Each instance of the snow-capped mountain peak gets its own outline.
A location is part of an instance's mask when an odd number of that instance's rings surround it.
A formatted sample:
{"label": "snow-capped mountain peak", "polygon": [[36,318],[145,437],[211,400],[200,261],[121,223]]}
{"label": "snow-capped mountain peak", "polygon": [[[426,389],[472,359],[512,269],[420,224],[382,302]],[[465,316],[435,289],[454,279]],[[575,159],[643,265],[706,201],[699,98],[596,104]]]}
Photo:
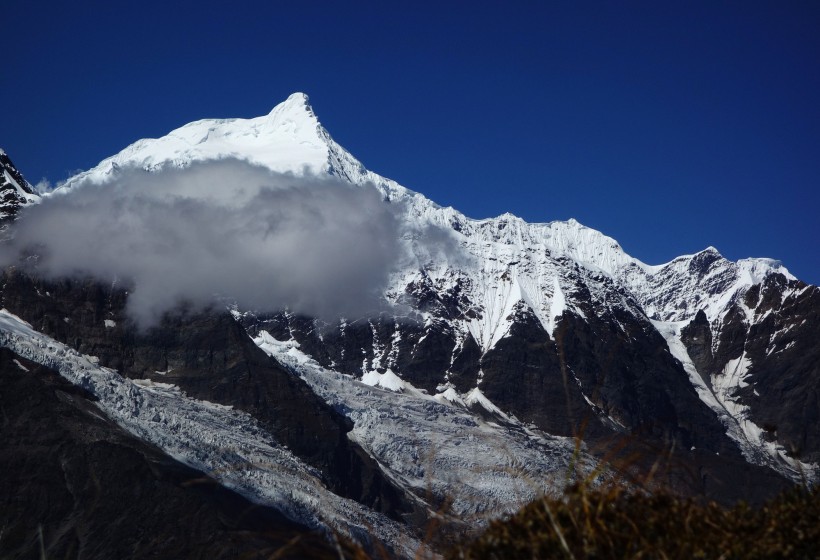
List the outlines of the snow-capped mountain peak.
{"label": "snow-capped mountain peak", "polygon": [[84,181],[102,183],[109,180],[117,169],[135,167],[153,171],[168,165],[184,168],[194,162],[236,158],[283,173],[335,174],[331,161],[345,163],[343,167],[362,168],[363,166],[338,146],[320,124],[304,93],[294,93],[283,102],[277,105],[266,115],[254,118],[202,119],[182,126],[162,137],[138,140],[117,154],[106,159],[92,169],[69,178],[58,190],[65,191]]}
{"label": "snow-capped mountain peak", "polygon": [[288,115],[294,117],[298,116],[300,113],[304,113],[318,122],[309,101],[309,96],[302,92],[294,92],[284,101],[276,105],[269,114],[269,117],[278,117],[284,115]]}
{"label": "snow-capped mountain peak", "polygon": [[275,106],[266,117],[261,117],[262,123],[258,130],[262,139],[272,139],[276,137],[291,138],[299,142],[321,142],[320,124],[309,102],[307,94],[297,92],[291,95],[283,102]]}
{"label": "snow-capped mountain peak", "polygon": [[[385,200],[405,202],[404,217],[408,238],[419,239],[418,234],[432,226],[443,230],[473,256],[485,271],[502,266],[497,274],[503,275],[507,266],[493,263],[518,262],[515,274],[527,276],[540,267],[532,259],[537,255],[546,255],[545,269],[536,275],[541,278],[522,292],[522,297],[544,312],[539,313],[544,324],[552,324],[550,296],[554,286],[556,259],[567,259],[588,270],[608,276],[628,289],[645,308],[649,317],[670,319],[688,317],[710,297],[709,290],[721,292],[731,284],[750,287],[774,271],[793,278],[778,262],[765,259],[752,259],[735,263],[724,259],[713,246],[695,255],[682,256],[662,265],[650,266],[627,254],[616,240],[573,219],[531,224],[510,214],[482,220],[470,219],[451,208],[442,208],[429,199],[371,171],[335,141],[321,124],[305,93],[295,92],[265,115],[253,118],[203,119],[182,126],[159,138],[139,140],[90,170],[69,179],[57,190],[64,192],[84,181],[100,183],[110,180],[118,168],[139,168],[152,172],[166,166],[185,167],[194,162],[236,158],[283,173],[335,176],[356,185],[373,184],[382,192]],[[412,243],[406,262],[411,267],[435,265],[442,272],[456,262],[447,262],[452,255],[440,254],[444,259],[430,259],[437,249],[421,243]],[[691,297],[691,307],[667,309],[662,301],[678,306],[683,291]],[[472,286],[484,285],[484,281],[473,277]],[[531,278],[523,282],[529,286]]]}
{"label": "snow-capped mountain peak", "polygon": [[797,280],[779,261],[766,258],[749,258],[734,262],[727,259],[715,248],[710,246],[696,254],[680,256],[665,264],[654,266],[629,266],[621,268],[616,275],[638,300],[650,318],[663,321],[675,321],[690,320],[702,309],[711,321],[722,314],[738,294],[755,285],[761,284],[769,275],[781,274],[788,280]]}

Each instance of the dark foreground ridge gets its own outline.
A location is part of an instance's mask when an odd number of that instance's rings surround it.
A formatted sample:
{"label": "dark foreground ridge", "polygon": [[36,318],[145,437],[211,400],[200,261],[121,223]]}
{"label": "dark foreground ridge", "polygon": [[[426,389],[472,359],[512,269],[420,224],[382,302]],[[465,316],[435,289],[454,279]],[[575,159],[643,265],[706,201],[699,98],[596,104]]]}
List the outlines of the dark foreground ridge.
{"label": "dark foreground ridge", "polygon": [[258,506],[123,431],[97,409],[90,395],[64,380],[59,374],[2,348],[0,352],[0,521],[0,558],[58,558],[63,559],[164,558],[261,558],[278,554],[278,558],[339,558],[339,552],[325,536],[287,519],[274,509]]}

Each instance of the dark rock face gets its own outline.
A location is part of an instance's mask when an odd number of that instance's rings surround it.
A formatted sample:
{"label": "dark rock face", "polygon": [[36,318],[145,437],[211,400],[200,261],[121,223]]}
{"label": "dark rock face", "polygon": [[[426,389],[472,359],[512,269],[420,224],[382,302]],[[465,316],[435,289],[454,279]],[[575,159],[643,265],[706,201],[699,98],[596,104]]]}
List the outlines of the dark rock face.
{"label": "dark rock face", "polygon": [[699,398],[680,363],[671,356],[659,334],[646,321],[619,315],[616,323],[607,325],[600,316],[586,321],[567,313],[557,327],[556,338],[571,371],[575,372],[582,387],[589,388],[587,395],[601,412],[614,419],[621,433],[615,437],[600,430],[590,431],[584,438],[597,453],[642,481],[646,473],[660,467],[654,479],[666,488],[731,504],[739,500],[756,503],[763,501],[790,485],[785,479],[771,469],[752,465],[743,458],[735,442],[726,435],[726,430],[715,415]]}
{"label": "dark rock face", "polygon": [[26,360],[5,349],[0,349],[0,530],[0,558],[57,558],[80,559],[141,558],[256,558],[261,550],[291,558],[338,557],[324,537],[288,520],[273,509],[257,506],[121,430],[101,414],[89,396],[52,371]]}
{"label": "dark rock face", "polygon": [[481,360],[481,351],[479,345],[472,336],[467,336],[460,346],[458,346],[454,349],[452,357],[452,363],[449,369],[448,379],[458,391],[464,393],[468,391],[473,387],[477,386],[479,377]]}
{"label": "dark rock face", "polygon": [[[5,228],[7,224],[15,219],[20,208],[28,204],[28,201],[23,193],[34,195],[35,191],[13,164],[8,155],[0,151],[0,229]],[[11,178],[10,182],[6,177],[6,172]]]}
{"label": "dark rock face", "polygon": [[[820,350],[816,336],[820,329],[820,290],[811,287],[811,292],[789,303],[794,311],[786,324],[781,317],[771,315],[750,330],[750,342],[746,347],[752,362],[749,375],[754,387],[743,394],[743,399],[751,408],[753,421],[776,435],[777,440],[794,456],[808,462],[820,462]],[[771,352],[764,352],[765,343],[772,338],[776,340],[776,349]]]}
{"label": "dark rock face", "polygon": [[739,402],[749,407],[750,419],[765,430],[768,438],[781,444],[788,452],[806,462],[820,462],[820,347],[817,342],[817,334],[820,330],[820,289],[776,274],[770,276],[761,284],[750,288],[722,319],[710,326],[703,314],[698,314],[683,332],[683,340],[698,369],[705,378],[724,375],[724,369],[731,360],[743,359],[748,368],[744,387],[738,390]]}
{"label": "dark rock face", "polygon": [[625,313],[593,315],[583,319],[566,311],[558,323],[553,342],[531,314],[524,312],[518,317],[508,335],[481,359],[484,376],[480,388],[493,403],[524,421],[533,423],[550,434],[582,435],[591,451],[640,481],[646,473],[662,465],[654,480],[683,493],[704,496],[729,504],[741,500],[759,502],[788,486],[788,482],[771,469],[750,465],[741,455],[735,443],[726,436],[725,429],[711,410],[700,400],[682,367],[667,350],[665,342],[648,322]]}
{"label": "dark rock face", "polygon": [[509,336],[503,339],[481,359],[480,364],[483,375],[480,387],[484,395],[503,410],[512,412],[519,420],[533,423],[546,432],[562,436],[601,435],[604,431],[598,417],[586,402],[571,367],[567,367],[565,357],[535,317],[527,309],[518,313]]}
{"label": "dark rock face", "polygon": [[89,281],[69,280],[45,282],[20,272],[7,271],[3,278],[2,305],[44,333],[70,345],[80,352],[97,356],[102,364],[132,378],[148,378],[177,385],[192,397],[232,406],[251,414],[278,440],[306,462],[321,471],[328,486],[338,494],[355,500],[398,519],[408,515],[422,515],[407,497],[383,476],[377,464],[357,445],[346,436],[352,427],[347,419],[316,396],[306,384],[259,349],[240,325],[226,312],[189,313],[182,309],[165,317],[160,325],[145,332],[138,331],[125,315],[126,290]]}
{"label": "dark rock face", "polygon": [[712,346],[713,338],[710,326],[705,313],[701,310],[695,316],[691,322],[681,330],[681,338],[687,348],[689,355],[698,371],[702,373],[706,373],[705,380],[709,384],[709,373],[713,371],[715,367]]}
{"label": "dark rock face", "polygon": [[[402,372],[403,379],[433,395],[443,380],[442,373],[448,370],[457,341],[448,322],[439,320],[427,325],[411,318],[398,319],[383,314],[379,318],[342,323],[338,325],[321,325],[309,318],[279,313],[271,316],[248,317],[243,320],[244,327],[254,336],[263,330],[280,340],[292,339],[300,343],[300,349],[318,361],[321,365],[349,375],[359,377],[368,370],[375,370],[382,373],[391,367]],[[389,363],[381,357],[390,356]]]}

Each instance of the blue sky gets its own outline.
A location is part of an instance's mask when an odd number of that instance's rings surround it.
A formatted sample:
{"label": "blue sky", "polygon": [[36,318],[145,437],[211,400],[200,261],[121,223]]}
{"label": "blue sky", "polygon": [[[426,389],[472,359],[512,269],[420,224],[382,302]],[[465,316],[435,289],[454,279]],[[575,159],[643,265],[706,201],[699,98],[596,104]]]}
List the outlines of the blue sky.
{"label": "blue sky", "polygon": [[294,91],[307,92],[319,117],[333,137],[371,169],[477,219],[510,211],[532,222],[574,218],[617,239],[629,253],[653,265],[713,245],[730,259],[761,255],[782,260],[800,279],[820,284],[820,2],[361,2],[189,1],[60,2],[31,0],[2,3],[3,28],[0,143],[31,182],[57,182],[77,170],[89,168],[141,137],[157,137],[192,120],[209,117],[251,117],[264,114]]}

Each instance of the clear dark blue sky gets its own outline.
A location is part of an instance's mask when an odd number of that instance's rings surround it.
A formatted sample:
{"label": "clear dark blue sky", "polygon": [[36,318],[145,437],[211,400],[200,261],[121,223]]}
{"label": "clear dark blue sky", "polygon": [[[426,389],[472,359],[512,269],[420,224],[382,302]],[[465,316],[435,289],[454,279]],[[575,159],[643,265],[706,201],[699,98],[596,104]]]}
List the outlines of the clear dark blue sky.
{"label": "clear dark blue sky", "polygon": [[44,177],[55,183],[77,170],[88,168],[141,137],[157,137],[191,120],[209,117],[250,117],[264,114],[295,90],[307,92],[320,119],[337,140],[371,169],[473,217],[487,217],[509,211],[533,222],[575,218],[616,238],[629,253],[653,265],[713,244],[727,257],[767,256],[780,259],[800,278],[820,284],[820,2],[452,2],[102,1],[1,1],[2,45],[0,144],[33,183]]}

